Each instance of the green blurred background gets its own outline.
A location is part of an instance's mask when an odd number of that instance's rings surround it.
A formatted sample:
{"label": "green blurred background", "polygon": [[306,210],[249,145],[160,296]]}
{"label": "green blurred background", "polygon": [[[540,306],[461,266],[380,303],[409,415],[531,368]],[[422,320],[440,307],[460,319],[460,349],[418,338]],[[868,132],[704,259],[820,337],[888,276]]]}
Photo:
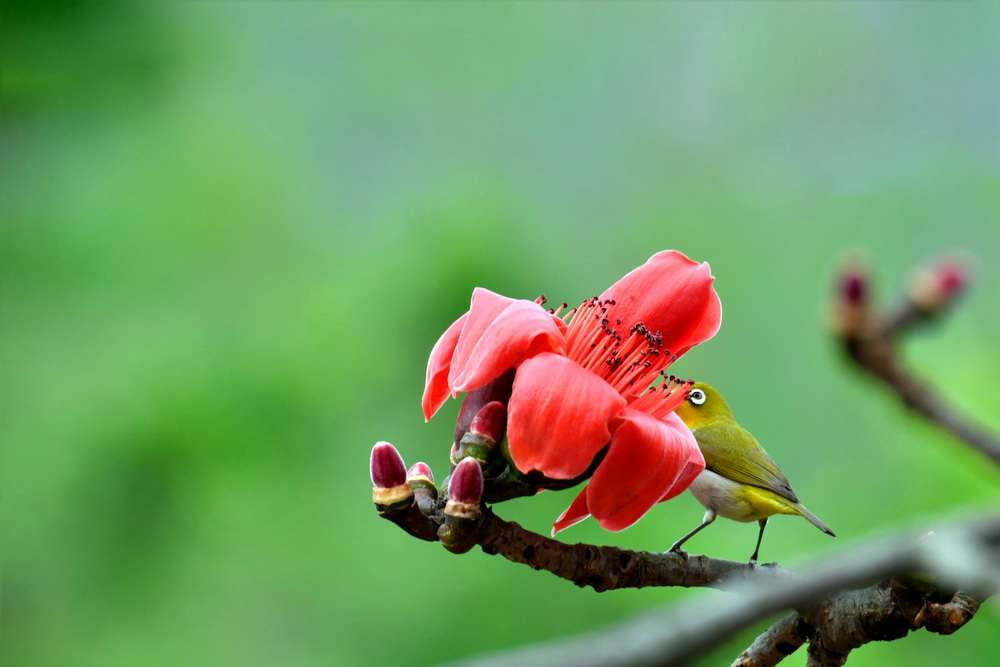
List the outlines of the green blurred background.
{"label": "green blurred background", "polygon": [[[914,365],[952,400],[996,430],[1000,427],[997,384],[1000,274],[1000,52],[995,5],[971,3],[494,3],[36,3],[3,5],[2,209],[3,663],[11,665],[426,665],[513,645],[586,632],[654,607],[727,594],[712,591],[652,590],[594,593],[479,551],[457,558],[378,519],[371,505],[367,457],[380,438],[444,473],[456,404],[425,425],[418,407],[427,353],[478,284],[513,297],[579,301],[598,292],[659,249],[676,248],[712,264],[725,314],[722,331],[673,368],[723,388],[740,420],[762,440],[808,505],[840,534],[836,543],[799,519],[774,520],[762,554],[789,567],[848,544],[970,507],[997,507],[1000,477],[982,458],[903,411],[897,402],[846,365],[823,327],[833,274],[846,251],[864,250],[877,274],[879,299],[893,301],[915,265],[944,251],[966,252],[977,268],[972,288],[951,319],[907,344]],[[850,664],[988,664],[1000,626],[1000,607],[994,601],[953,638],[919,632],[905,640],[861,648]],[[697,523],[703,510],[686,494],[619,535],[587,522],[564,532],[564,539],[661,551]],[[741,560],[751,550],[757,526],[725,522],[692,540],[692,551]],[[575,492],[508,502],[498,512],[544,533]],[[761,628],[754,628],[718,648],[703,664],[728,664]]]}

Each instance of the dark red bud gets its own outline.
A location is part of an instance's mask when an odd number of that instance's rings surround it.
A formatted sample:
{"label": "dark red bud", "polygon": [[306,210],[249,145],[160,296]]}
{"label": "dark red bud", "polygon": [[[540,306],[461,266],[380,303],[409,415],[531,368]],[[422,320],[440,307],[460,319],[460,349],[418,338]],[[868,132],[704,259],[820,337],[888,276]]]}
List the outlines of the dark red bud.
{"label": "dark red bud", "polygon": [[951,303],[965,287],[969,278],[967,266],[957,260],[946,260],[935,264],[926,266],[919,271],[914,278],[910,291],[911,299],[918,309],[929,315]]}
{"label": "dark red bud", "polygon": [[372,482],[376,488],[390,488],[406,484],[407,478],[407,472],[402,458],[398,451],[390,444],[386,442],[379,442],[373,447],[370,466]]}
{"label": "dark red bud", "polygon": [[433,483],[434,481],[433,473],[427,464],[423,462],[419,462],[411,466],[406,475],[407,480],[422,477],[426,478]]}
{"label": "dark red bud", "polygon": [[493,401],[483,406],[478,412],[472,421],[470,428],[471,432],[478,433],[486,436],[497,442],[501,440],[506,424],[507,409],[500,401]]}
{"label": "dark red bud", "polygon": [[966,286],[968,275],[965,267],[957,263],[946,263],[937,267],[935,273],[939,288],[945,297],[951,297]]}
{"label": "dark red bud", "polygon": [[456,422],[455,437],[455,443],[459,442],[470,429],[471,421],[483,406],[492,401],[508,402],[512,392],[512,385],[516,370],[512,368],[485,386],[467,393],[462,405]]}
{"label": "dark red bud", "polygon": [[484,480],[482,470],[478,462],[470,458],[465,458],[458,465],[453,473],[449,483],[448,494],[449,499],[459,503],[478,504],[482,497],[484,489]]}
{"label": "dark red bud", "polygon": [[860,305],[867,302],[868,294],[868,276],[862,271],[855,269],[850,269],[843,275],[841,287],[844,301],[852,305]]}

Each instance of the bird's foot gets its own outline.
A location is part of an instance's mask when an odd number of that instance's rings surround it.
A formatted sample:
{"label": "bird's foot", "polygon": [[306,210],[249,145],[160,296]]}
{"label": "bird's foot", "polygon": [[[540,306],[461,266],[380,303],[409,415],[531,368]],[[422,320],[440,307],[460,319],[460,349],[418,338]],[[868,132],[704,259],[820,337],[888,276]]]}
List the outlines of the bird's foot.
{"label": "bird's foot", "polygon": [[689,560],[689,556],[688,552],[680,548],[680,546],[675,544],[665,553],[675,554],[685,561]]}

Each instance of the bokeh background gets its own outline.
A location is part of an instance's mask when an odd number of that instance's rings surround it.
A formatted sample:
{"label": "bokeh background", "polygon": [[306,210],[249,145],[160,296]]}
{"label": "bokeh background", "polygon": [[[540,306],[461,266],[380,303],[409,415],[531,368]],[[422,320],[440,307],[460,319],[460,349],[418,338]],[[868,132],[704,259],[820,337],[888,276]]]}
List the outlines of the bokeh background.
{"label": "bokeh background", "polygon": [[[478,284],[514,297],[577,301],[592,296],[659,249],[676,248],[712,265],[725,313],[721,333],[676,364],[675,371],[722,387],[740,420],[762,440],[808,505],[840,534],[836,542],[796,518],[773,520],[762,553],[788,567],[887,531],[998,504],[1000,476],[983,459],[917,419],[845,363],[824,327],[833,274],[846,253],[864,253],[877,277],[876,296],[891,304],[917,264],[944,253],[960,253],[976,267],[971,289],[946,323],[908,341],[907,352],[922,375],[981,422],[999,429],[1000,242],[1000,49],[997,8],[986,3],[353,3],[349,2],[4,3],[2,107],[2,219],[3,661],[12,665],[428,665],[514,645],[591,631],[648,609],[726,593],[657,589],[597,594],[477,551],[457,558],[378,519],[371,505],[367,457],[381,438],[444,471],[457,404],[425,425],[418,408],[427,353]],[[858,650],[850,664],[988,664],[1000,626],[994,601],[953,638],[926,634]],[[703,510],[685,494],[618,535],[586,522],[562,534],[569,540],[662,551],[699,521]],[[751,551],[757,526],[720,522],[689,543],[692,551],[741,560]],[[544,533],[575,491],[509,502],[498,513]],[[719,646],[702,664],[728,664],[761,627]]]}

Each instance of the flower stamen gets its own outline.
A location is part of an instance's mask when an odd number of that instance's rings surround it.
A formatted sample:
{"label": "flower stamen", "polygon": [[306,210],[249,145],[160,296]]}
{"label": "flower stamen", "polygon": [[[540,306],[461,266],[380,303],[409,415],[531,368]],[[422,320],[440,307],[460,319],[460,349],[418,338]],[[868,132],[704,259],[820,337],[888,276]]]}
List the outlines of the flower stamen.
{"label": "flower stamen", "polygon": [[577,309],[574,309],[564,316],[561,315],[562,310],[568,307],[568,303],[564,301],[558,308],[554,309],[548,309],[549,313],[557,317],[561,317],[565,320],[573,312]]}
{"label": "flower stamen", "polygon": [[648,413],[660,419],[664,418],[679,407],[686,397],[690,386],[694,384],[694,380],[683,380],[671,375],[667,376],[664,370],[659,372],[664,377],[664,381],[658,386],[637,397],[630,403],[631,407]]}
{"label": "flower stamen", "polygon": [[652,332],[641,322],[633,323],[624,336],[620,331],[624,330],[622,320],[613,317],[615,301],[592,297],[571,312],[572,318],[568,317],[567,354],[583,367],[600,376],[621,394],[638,395],[652,384],[652,376],[664,369],[677,358],[668,350],[662,349],[663,337],[661,332]]}

